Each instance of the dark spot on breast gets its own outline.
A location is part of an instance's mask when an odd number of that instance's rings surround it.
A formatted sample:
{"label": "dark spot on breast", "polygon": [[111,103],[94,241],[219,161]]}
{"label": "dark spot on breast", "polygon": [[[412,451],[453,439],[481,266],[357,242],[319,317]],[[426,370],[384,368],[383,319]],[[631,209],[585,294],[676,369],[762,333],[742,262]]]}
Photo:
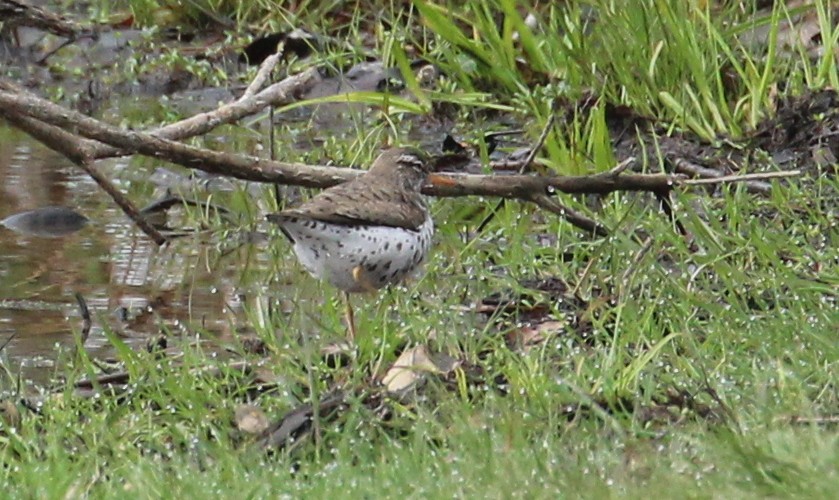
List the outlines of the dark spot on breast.
{"label": "dark spot on breast", "polygon": [[383,245],[383,250],[386,251],[389,249],[390,244],[389,242],[385,242],[384,247]]}
{"label": "dark spot on breast", "polygon": [[383,270],[387,271],[391,269],[390,268],[392,263],[391,261],[386,261],[383,266]]}
{"label": "dark spot on breast", "polygon": [[365,268],[367,271],[372,273],[376,271],[378,267],[378,264],[374,263],[366,266],[365,267]]}
{"label": "dark spot on breast", "polygon": [[396,246],[396,250],[398,251],[402,251],[403,245],[403,243],[402,242],[398,242]]}

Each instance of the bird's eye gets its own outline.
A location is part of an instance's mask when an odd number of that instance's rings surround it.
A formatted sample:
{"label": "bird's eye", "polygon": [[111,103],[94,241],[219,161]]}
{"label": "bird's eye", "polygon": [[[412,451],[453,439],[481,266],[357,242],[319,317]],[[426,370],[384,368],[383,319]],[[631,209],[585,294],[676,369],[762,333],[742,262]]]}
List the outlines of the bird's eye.
{"label": "bird's eye", "polygon": [[399,157],[398,162],[404,164],[413,166],[422,170],[423,164],[422,160],[418,157],[414,155],[403,155]]}

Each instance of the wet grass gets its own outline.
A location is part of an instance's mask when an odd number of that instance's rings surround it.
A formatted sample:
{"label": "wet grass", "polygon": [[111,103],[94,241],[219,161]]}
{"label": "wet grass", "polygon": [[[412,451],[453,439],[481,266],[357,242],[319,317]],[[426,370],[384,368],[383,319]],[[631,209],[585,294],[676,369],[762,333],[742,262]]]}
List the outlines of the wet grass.
{"label": "wet grass", "polygon": [[[338,368],[319,354],[322,346],[343,337],[342,306],[334,290],[307,277],[278,235],[273,244],[246,246],[228,255],[217,249],[208,262],[216,269],[240,269],[244,305],[230,325],[266,342],[268,355],[244,353],[239,356],[259,365],[259,383],[193,339],[214,336],[196,319],[187,338],[165,331],[179,355],[128,348],[116,335],[108,334],[131,381],[124,393],[85,398],[73,393],[73,383],[101,370],[83,354],[67,352],[66,382],[35,411],[6,409],[0,476],[9,491],[45,498],[85,496],[198,497],[352,496],[643,497],[656,490],[678,497],[831,496],[838,468],[836,417],[839,236],[836,219],[838,180],[828,173],[776,185],[765,198],[734,185],[713,196],[697,191],[675,195],[676,214],[694,239],[692,248],[646,194],[612,194],[599,199],[596,217],[613,230],[608,238],[591,238],[533,207],[507,203],[479,235],[473,231],[495,205],[495,200],[436,200],[432,209],[439,230],[425,276],[405,287],[355,301],[360,333],[357,357]],[[528,28],[509,2],[472,2],[453,13],[420,1],[411,17],[425,27],[381,29],[381,50],[404,36],[422,46],[443,70],[440,93],[428,92],[422,98],[440,107],[466,95],[473,106],[457,108],[457,131],[481,136],[469,127],[490,113],[480,103],[509,106],[535,138],[556,97],[575,98],[588,90],[706,138],[743,133],[773,110],[773,93],[782,83],[790,93],[836,81],[833,60],[749,51],[723,25],[748,13],[700,11],[687,2],[649,1],[627,10],[597,0],[565,10],[546,8],[541,29]],[[338,387],[348,391],[346,409],[315,424],[317,431],[271,455],[255,448],[252,437],[236,428],[235,410],[243,403],[256,404],[272,421]],[[416,401],[386,401],[386,417],[368,396],[403,349],[421,344],[462,361],[460,370],[427,380]],[[612,166],[606,127],[597,113],[548,138],[541,166],[560,172],[604,170]],[[511,317],[476,312],[475,305],[495,292],[523,293],[522,279],[555,278],[568,283],[575,293],[528,292],[547,309],[531,323],[556,322],[525,347],[511,340],[522,339],[527,305],[520,305]],[[399,143],[408,124],[384,121],[325,145],[328,152],[352,151],[367,160],[385,136]],[[269,189],[261,197],[236,193],[231,204],[252,216],[240,229],[250,229],[275,205]],[[737,85],[726,87],[720,79],[724,67],[735,67]],[[234,335],[220,343],[243,353],[243,337]],[[591,6],[600,14],[587,31],[581,28]],[[787,14],[779,9],[765,22],[774,28]],[[510,24],[496,29],[497,12],[505,12]],[[647,169],[658,170],[658,160],[650,157]]]}

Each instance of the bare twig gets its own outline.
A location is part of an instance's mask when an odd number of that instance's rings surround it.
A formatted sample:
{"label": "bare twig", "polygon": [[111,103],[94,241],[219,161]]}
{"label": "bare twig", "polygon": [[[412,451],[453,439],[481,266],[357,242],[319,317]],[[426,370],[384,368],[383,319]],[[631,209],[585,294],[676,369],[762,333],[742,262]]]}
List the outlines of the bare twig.
{"label": "bare twig", "polygon": [[[557,115],[552,111],[536,142],[530,149],[526,158],[519,168],[519,174],[524,174],[530,167],[539,151],[542,147],[554,125]],[[489,223],[493,220],[495,216],[505,203],[505,199],[502,198],[495,207],[484,219],[478,226],[476,230],[478,234],[482,233]],[[570,212],[562,208],[559,213],[563,218]],[[534,203],[540,204],[534,200]],[[588,229],[590,232],[594,229]],[[549,210],[554,211],[546,206]],[[592,223],[595,221],[588,220]],[[573,224],[570,219],[567,219]]]}
{"label": "bare twig", "polygon": [[18,330],[16,330],[12,332],[12,334],[7,337],[0,346],[0,352],[2,352],[8,345],[18,334]]}
{"label": "bare twig", "polygon": [[[316,79],[316,70],[310,70],[229,105],[147,133],[121,129],[31,95],[11,84],[0,82],[0,115],[76,163],[100,184],[143,231],[161,245],[166,239],[147,223],[128,200],[106,179],[93,168],[93,159],[107,155],[136,153],[180,164],[189,168],[251,181],[325,188],[351,179],[363,173],[356,170],[272,161],[251,156],[216,152],[183,144],[170,138],[196,135],[287,98],[289,89],[301,89],[299,82]],[[493,196],[530,202],[560,215],[579,227],[596,234],[605,234],[603,226],[551,199],[555,192],[586,194],[605,194],[616,191],[640,191],[668,193],[678,186],[739,182],[798,175],[799,171],[719,177],[711,179],[690,180],[679,174],[647,174],[625,173],[631,160],[627,160],[609,171],[594,175],[578,176],[499,175],[433,174],[423,189],[424,194],[447,197],[470,196]],[[549,132],[553,120],[549,120],[531,154],[539,149]]]}
{"label": "bare twig", "polygon": [[631,166],[635,163],[635,157],[628,157],[619,163],[614,167],[607,172],[610,176],[617,176],[623,173]]}
{"label": "bare twig", "polygon": [[579,228],[599,236],[607,236],[608,232],[603,225],[574,210],[569,207],[562,205],[556,198],[543,194],[534,194],[529,200],[538,206],[562,217],[570,223]]}
{"label": "bare twig", "polygon": [[247,98],[253,95],[264,86],[265,82],[270,79],[271,73],[278,63],[282,55],[283,51],[280,46],[277,51],[277,52],[266,58],[262,63],[256,75],[253,80],[248,86],[241,98]]}
{"label": "bare twig", "polygon": [[92,323],[88,306],[82,294],[77,292],[75,295],[83,322],[81,334],[80,345],[84,345],[88,339]]}
{"label": "bare twig", "polygon": [[756,180],[795,177],[802,174],[801,170],[788,170],[790,171],[769,172],[721,176],[712,178],[690,179],[684,179],[678,182],[681,185],[693,185],[720,184],[732,182],[744,182],[748,183]]}
{"label": "bare twig", "polygon": [[[271,161],[253,156],[216,152],[187,145],[153,135],[118,128],[36,97],[18,95],[0,91],[0,115],[10,117],[24,115],[63,128],[73,129],[82,136],[130,151],[179,164],[190,168],[250,181],[324,188],[344,182],[364,173],[353,169]],[[501,176],[448,173],[433,175],[431,183],[422,190],[425,194],[450,197],[478,195],[527,200],[533,192],[551,194],[552,189],[568,193],[597,193],[604,194],[619,190],[634,191],[651,191],[659,189],[671,189],[681,177],[665,174],[628,174],[615,177],[604,174],[584,176],[566,176],[546,177],[531,175],[519,175]]]}
{"label": "bare twig", "polygon": [[93,166],[91,158],[91,151],[87,142],[77,140],[75,136],[59,128],[26,116],[4,114],[0,109],[0,115],[4,116],[10,123],[23,130],[50,148],[64,155],[88,174],[138,226],[144,233],[158,245],[162,245],[166,240],[164,236],[145,220],[133,203]]}
{"label": "bare twig", "polygon": [[[173,140],[179,140],[204,134],[223,124],[232,123],[261,111],[268,105],[280,106],[293,102],[297,96],[309,88],[321,78],[316,68],[312,68],[301,73],[289,77],[280,82],[273,84],[253,95],[244,95],[239,99],[231,103],[223,105],[212,111],[198,114],[188,118],[147,132],[158,137]],[[122,151],[112,145],[97,145],[93,152],[94,158],[98,159],[129,154],[132,152]]]}
{"label": "bare twig", "polygon": [[556,114],[552,112],[549,117],[536,142],[530,150],[523,164],[519,169],[519,173],[522,174],[526,172],[535,159],[536,156],[543,146],[548,136],[554,125],[556,118]]}
{"label": "bare twig", "polygon": [[[326,188],[352,179],[364,173],[353,169],[272,161],[252,156],[216,152],[186,145],[154,135],[121,129],[38,98],[0,91],[0,115],[8,118],[23,115],[63,128],[74,129],[82,136],[152,157],[170,161],[190,168],[256,182],[279,183],[309,187]],[[684,176],[667,174],[625,174],[614,176],[609,171],[600,174],[580,176],[492,175],[481,175],[454,173],[439,173],[431,175],[431,183],[422,189],[425,194],[444,197],[475,196],[490,196],[526,200],[534,193],[552,194],[552,190],[575,194],[606,194],[616,191],[669,191],[686,180]],[[704,182],[737,182],[740,178],[709,179]]]}
{"label": "bare twig", "polygon": [[653,192],[653,194],[658,202],[660,208],[675,226],[679,234],[685,238],[688,244],[693,250],[692,237],[690,233],[681,221],[677,216],[673,208],[673,202],[670,195],[670,190],[658,190]]}
{"label": "bare twig", "polygon": [[[722,178],[724,174],[717,170],[699,165],[684,159],[676,159],[671,162],[676,173],[681,173],[710,180]],[[751,192],[765,194],[771,190],[771,186],[767,183],[754,181],[746,181],[746,187]],[[710,182],[707,184],[714,184],[714,182]]]}
{"label": "bare twig", "polygon": [[282,419],[264,431],[257,443],[258,447],[265,450],[278,451],[294,445],[313,432],[313,423],[319,419],[315,414],[315,407],[317,407],[324,418],[332,418],[337,415],[338,411],[346,405],[346,394],[340,390],[326,395],[313,403],[308,403],[301,405],[285,415]]}

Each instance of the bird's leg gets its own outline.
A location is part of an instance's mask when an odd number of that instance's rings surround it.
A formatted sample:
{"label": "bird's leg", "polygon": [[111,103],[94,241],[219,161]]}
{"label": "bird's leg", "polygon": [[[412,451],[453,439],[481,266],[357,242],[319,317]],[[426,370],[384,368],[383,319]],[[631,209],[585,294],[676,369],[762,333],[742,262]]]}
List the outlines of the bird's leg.
{"label": "bird's leg", "polygon": [[349,292],[344,292],[344,296],[346,305],[345,319],[347,323],[349,340],[353,342],[356,336],[356,331],[354,321],[354,315],[351,303]]}
{"label": "bird's leg", "polygon": [[[352,275],[355,282],[366,292],[375,292],[376,288],[365,273],[363,266],[357,265],[352,270]],[[348,324],[349,334],[351,340],[355,338],[356,330],[355,330],[353,310],[352,310],[349,292],[344,292],[347,307],[345,317]]]}

